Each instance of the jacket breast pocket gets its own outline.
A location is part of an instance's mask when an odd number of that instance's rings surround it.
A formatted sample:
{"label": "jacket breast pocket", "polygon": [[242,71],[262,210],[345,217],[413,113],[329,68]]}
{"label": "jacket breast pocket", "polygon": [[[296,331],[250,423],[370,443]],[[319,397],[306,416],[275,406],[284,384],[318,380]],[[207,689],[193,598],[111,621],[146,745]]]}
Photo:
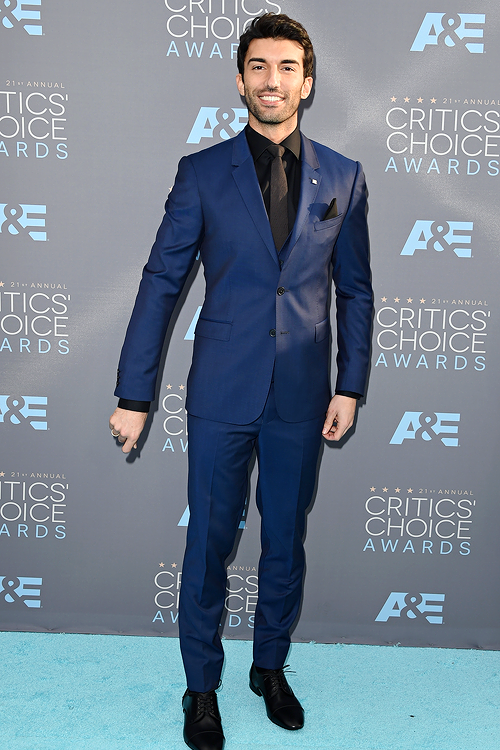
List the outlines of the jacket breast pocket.
{"label": "jacket breast pocket", "polygon": [[195,336],[201,336],[207,338],[225,341],[229,341],[231,333],[232,323],[212,320],[200,317],[195,328]]}
{"label": "jacket breast pocket", "polygon": [[315,325],[315,339],[316,343],[318,343],[329,337],[330,331],[330,320],[331,319],[327,318],[320,322]]}
{"label": "jacket breast pocket", "polygon": [[343,213],[336,217],[322,221],[318,221],[314,223],[314,231],[320,231],[331,228],[339,226],[341,224],[344,217]]}

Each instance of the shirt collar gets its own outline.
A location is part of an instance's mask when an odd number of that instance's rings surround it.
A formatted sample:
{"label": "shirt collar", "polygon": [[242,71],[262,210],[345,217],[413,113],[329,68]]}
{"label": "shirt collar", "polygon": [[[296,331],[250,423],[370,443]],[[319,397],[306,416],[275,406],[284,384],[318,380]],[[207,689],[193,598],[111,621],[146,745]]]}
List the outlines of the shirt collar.
{"label": "shirt collar", "polygon": [[[267,148],[273,142],[252,128],[247,124],[245,128],[245,132],[252,157],[254,162],[258,160],[262,154]],[[293,132],[279,144],[290,150],[298,160],[300,160],[301,146],[301,141],[299,128],[298,125]]]}

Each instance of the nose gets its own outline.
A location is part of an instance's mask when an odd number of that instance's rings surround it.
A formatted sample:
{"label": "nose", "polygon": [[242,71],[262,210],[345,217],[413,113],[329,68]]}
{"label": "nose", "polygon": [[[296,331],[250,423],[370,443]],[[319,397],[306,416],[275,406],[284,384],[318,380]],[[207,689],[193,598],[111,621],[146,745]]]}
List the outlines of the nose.
{"label": "nose", "polygon": [[278,67],[274,66],[269,69],[267,84],[270,89],[279,89],[280,83],[280,75]]}

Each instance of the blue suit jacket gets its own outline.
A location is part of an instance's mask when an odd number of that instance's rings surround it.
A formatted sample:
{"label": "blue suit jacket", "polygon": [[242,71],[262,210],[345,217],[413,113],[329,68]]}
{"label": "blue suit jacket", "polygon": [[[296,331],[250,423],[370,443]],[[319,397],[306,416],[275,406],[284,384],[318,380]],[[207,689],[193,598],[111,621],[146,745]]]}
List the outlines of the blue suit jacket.
{"label": "blue suit jacket", "polygon": [[[286,261],[280,266],[253,161],[244,131],[235,138],[181,159],[175,184],[167,200],[165,215],[146,265],[120,359],[116,396],[137,400],[153,400],[161,350],[171,314],[199,249],[206,279],[206,296],[196,328],[192,365],[187,384],[187,411],[197,417],[243,425],[256,419],[264,408],[274,368],[276,403],[280,417],[288,422],[304,421],[325,414],[331,393],[329,379],[330,326],[329,309],[331,273],[335,284],[337,312],[337,389],[363,393],[368,369],[372,310],[365,184],[360,164],[302,136],[300,198],[294,227],[282,254]],[[338,217],[322,220],[333,197],[337,199]]]}

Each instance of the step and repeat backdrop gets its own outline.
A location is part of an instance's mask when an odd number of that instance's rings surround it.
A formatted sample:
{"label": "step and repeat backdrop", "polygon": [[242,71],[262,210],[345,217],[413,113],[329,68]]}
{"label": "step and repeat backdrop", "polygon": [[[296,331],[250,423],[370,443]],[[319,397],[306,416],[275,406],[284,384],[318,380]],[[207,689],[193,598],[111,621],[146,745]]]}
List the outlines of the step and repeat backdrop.
{"label": "step and repeat backdrop", "polygon": [[[126,459],[108,431],[118,357],[137,287],[180,157],[236,135],[247,122],[247,111],[235,85],[237,43],[244,26],[263,11],[284,12],[301,21],[310,33],[316,52],[315,87],[301,114],[301,129],[310,137],[362,162],[367,175],[375,305],[372,364],[368,391],[351,435],[339,445],[324,445],[316,495],[308,518],[306,591],[293,639],[309,641],[500,648],[499,556],[499,359],[500,10],[493,0],[338,2],[327,0],[161,0],[70,3],[59,0],[2,0],[0,7],[0,363],[0,627],[5,630],[176,635],[186,524],[187,429],[184,405],[194,330],[204,293],[202,269],[195,267],[167,336],[168,348],[154,406],[138,450]],[[255,466],[237,546],[229,559],[224,636],[251,639],[258,592],[259,518],[254,502]]]}

